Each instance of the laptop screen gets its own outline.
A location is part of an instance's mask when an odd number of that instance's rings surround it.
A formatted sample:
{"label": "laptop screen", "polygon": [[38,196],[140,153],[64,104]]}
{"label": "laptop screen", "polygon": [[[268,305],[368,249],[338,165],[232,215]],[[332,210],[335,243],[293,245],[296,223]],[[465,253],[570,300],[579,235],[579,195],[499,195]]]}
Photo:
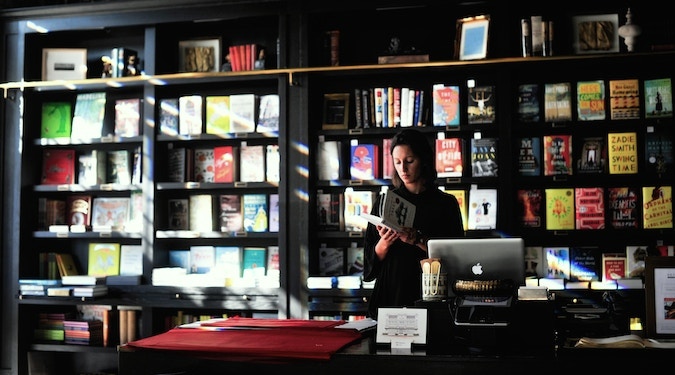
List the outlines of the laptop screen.
{"label": "laptop screen", "polygon": [[510,280],[517,286],[525,285],[524,242],[522,238],[463,238],[459,239],[432,239],[428,241],[428,252],[429,258],[441,258],[441,273],[447,273],[449,287],[448,292],[449,296],[454,296],[451,286],[455,284],[456,280]]}

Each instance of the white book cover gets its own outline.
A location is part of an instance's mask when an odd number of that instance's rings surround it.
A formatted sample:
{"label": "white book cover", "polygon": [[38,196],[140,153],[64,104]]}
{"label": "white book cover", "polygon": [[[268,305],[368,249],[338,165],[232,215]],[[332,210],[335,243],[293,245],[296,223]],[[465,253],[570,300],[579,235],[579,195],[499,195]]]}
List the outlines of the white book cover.
{"label": "white book cover", "polygon": [[319,276],[333,276],[344,275],[344,248],[332,247],[328,247],[324,244],[318,249],[319,253]]}
{"label": "white book cover", "polygon": [[96,92],[92,93],[82,93],[77,95],[71,129],[71,139],[84,139],[99,138],[103,136],[103,125],[105,112],[106,96],[106,92]]}
{"label": "white book cover", "polygon": [[240,164],[239,173],[241,182],[265,182],[265,151],[263,145],[250,145],[243,143],[241,144],[239,160]]}
{"label": "white book cover", "polygon": [[189,216],[188,221],[190,230],[198,232],[212,232],[214,227],[213,210],[213,197],[208,194],[198,194],[196,195],[190,195],[188,204]]}
{"label": "white book cover", "polygon": [[188,95],[179,97],[179,133],[186,135],[197,135],[202,133],[203,113],[202,109],[203,103],[203,98],[199,95]]}
{"label": "white book cover", "polygon": [[280,102],[278,94],[267,94],[260,97],[258,120],[256,128],[256,132],[262,133],[263,132],[275,132],[279,130]]}
{"label": "white book cover", "polygon": [[215,261],[214,272],[228,278],[239,278],[241,271],[241,248],[237,246],[215,246]]}
{"label": "white book cover", "polygon": [[194,245],[190,247],[190,257],[191,273],[195,273],[202,274],[208,273],[214,268],[215,264],[215,247],[208,245]]}
{"label": "white book cover", "polygon": [[256,128],[256,94],[234,94],[230,96],[230,132],[237,133],[255,132]]}
{"label": "white book cover", "polygon": [[415,205],[392,190],[387,190],[382,193],[382,198],[378,210],[380,215],[374,215],[367,212],[360,212],[360,216],[377,226],[385,226],[397,231],[402,231],[404,227],[412,228],[414,221],[416,209]]}
{"label": "white book cover", "polygon": [[94,197],[92,205],[92,221],[91,221],[94,231],[101,230],[122,230],[126,225],[129,219],[130,207],[130,197]]}
{"label": "white book cover", "polygon": [[121,245],[120,262],[120,275],[143,275],[143,250],[141,245],[128,245],[125,244]]}
{"label": "white book cover", "polygon": [[266,181],[271,182],[280,182],[280,164],[281,166],[279,147],[276,143],[272,145],[266,145],[266,158],[265,162],[266,176]]}
{"label": "white book cover", "polygon": [[194,150],[194,161],[193,180],[196,182],[215,182],[215,156],[213,148],[199,148]]}
{"label": "white book cover", "polygon": [[317,164],[318,180],[337,180],[341,178],[341,141],[323,141],[318,143],[317,154]]}
{"label": "white book cover", "polygon": [[489,230],[497,228],[497,189],[469,189],[468,230]]}

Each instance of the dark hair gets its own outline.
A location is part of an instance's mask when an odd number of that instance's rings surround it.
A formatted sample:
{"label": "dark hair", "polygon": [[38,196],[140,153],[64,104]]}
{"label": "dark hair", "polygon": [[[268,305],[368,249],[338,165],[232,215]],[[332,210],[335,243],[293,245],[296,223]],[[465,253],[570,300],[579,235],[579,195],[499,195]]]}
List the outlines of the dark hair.
{"label": "dark hair", "polygon": [[[395,147],[401,145],[405,145],[409,146],[414,154],[421,159],[422,165],[422,171],[421,176],[424,180],[424,185],[428,188],[436,188],[436,183],[437,173],[435,167],[435,158],[434,151],[426,135],[415,129],[404,129],[392,137],[389,152],[391,155]],[[399,187],[403,184],[395,168],[392,177],[392,182],[395,187]]]}

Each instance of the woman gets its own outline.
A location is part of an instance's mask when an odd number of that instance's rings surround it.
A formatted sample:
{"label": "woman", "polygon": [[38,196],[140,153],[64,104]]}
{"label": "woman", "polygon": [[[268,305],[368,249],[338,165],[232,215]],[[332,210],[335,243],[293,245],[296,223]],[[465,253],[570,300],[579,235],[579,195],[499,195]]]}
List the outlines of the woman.
{"label": "woman", "polygon": [[[413,306],[416,301],[422,298],[421,283],[421,260],[427,258],[427,241],[431,238],[442,238],[463,237],[464,233],[461,214],[458,202],[454,196],[441,191],[436,184],[435,157],[430,143],[424,134],[414,129],[404,129],[393,137],[390,150],[395,170],[392,178],[393,190],[417,206],[413,228],[406,228],[399,232],[380,226],[369,224],[365,234],[364,247],[365,263],[364,280],[369,281],[376,280],[369,304],[369,316],[376,319],[378,307],[398,307]],[[379,207],[380,195],[374,202],[373,207]],[[380,215],[374,208],[372,214]]]}

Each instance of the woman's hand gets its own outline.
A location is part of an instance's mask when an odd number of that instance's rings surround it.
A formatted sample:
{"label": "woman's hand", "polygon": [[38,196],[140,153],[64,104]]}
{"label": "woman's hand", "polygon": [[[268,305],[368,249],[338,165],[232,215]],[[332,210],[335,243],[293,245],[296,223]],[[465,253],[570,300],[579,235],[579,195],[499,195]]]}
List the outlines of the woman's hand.
{"label": "woman's hand", "polygon": [[380,238],[375,247],[375,252],[378,256],[379,259],[384,259],[387,253],[390,246],[400,237],[400,233],[394,230],[384,226],[377,226],[378,233]]}

